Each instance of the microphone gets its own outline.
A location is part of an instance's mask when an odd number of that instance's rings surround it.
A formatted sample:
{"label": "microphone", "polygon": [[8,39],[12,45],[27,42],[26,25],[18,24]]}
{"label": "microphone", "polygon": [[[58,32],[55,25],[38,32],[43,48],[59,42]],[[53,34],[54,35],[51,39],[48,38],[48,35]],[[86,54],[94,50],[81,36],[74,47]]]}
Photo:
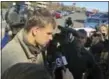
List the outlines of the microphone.
{"label": "microphone", "polygon": [[55,63],[56,63],[56,68],[60,68],[61,66],[66,72],[66,67],[65,67],[68,63],[65,56],[64,56],[59,52],[58,51],[58,55],[57,55]]}

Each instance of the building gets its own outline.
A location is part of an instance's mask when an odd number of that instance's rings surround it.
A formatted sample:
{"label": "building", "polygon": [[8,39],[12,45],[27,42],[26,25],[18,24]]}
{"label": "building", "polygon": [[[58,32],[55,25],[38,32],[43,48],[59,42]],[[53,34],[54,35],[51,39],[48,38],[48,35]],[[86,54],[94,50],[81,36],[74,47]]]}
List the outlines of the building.
{"label": "building", "polygon": [[40,7],[47,8],[48,4],[48,2],[37,2],[37,7],[42,8]]}

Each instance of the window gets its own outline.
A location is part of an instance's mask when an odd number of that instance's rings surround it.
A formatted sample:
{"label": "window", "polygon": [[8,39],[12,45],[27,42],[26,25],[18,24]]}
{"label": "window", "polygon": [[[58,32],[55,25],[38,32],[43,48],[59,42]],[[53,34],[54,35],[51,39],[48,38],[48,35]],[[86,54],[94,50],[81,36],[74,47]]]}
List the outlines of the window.
{"label": "window", "polygon": [[108,20],[102,20],[102,23],[104,23]]}
{"label": "window", "polygon": [[108,14],[105,14],[100,17],[102,18],[108,18],[109,17]]}
{"label": "window", "polygon": [[91,19],[87,19],[87,22],[90,23],[99,23],[99,19],[89,18]]}

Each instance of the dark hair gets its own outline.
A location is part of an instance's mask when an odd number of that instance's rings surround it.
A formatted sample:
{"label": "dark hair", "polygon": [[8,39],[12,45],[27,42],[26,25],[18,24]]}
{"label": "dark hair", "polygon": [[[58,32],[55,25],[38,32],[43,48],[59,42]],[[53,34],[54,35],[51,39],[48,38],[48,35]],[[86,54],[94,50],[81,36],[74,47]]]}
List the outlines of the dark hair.
{"label": "dark hair", "polygon": [[68,17],[68,19],[71,19],[71,17]]}
{"label": "dark hair", "polygon": [[45,27],[45,25],[50,24],[54,25],[53,26],[54,29],[56,27],[56,23],[53,17],[49,11],[50,10],[48,10],[44,8],[40,8],[40,9],[35,10],[35,8],[31,16],[29,17],[28,18],[26,22],[25,28],[28,32],[32,27],[37,26],[43,28],[41,27]]}
{"label": "dark hair", "polygon": [[41,66],[36,64],[37,63],[19,63],[17,64],[16,64],[11,67],[4,72],[1,77],[3,78],[1,79],[51,79],[50,76],[44,67]]}
{"label": "dark hair", "polygon": [[86,38],[87,36],[87,32],[83,29],[79,29],[78,31],[79,37]]}

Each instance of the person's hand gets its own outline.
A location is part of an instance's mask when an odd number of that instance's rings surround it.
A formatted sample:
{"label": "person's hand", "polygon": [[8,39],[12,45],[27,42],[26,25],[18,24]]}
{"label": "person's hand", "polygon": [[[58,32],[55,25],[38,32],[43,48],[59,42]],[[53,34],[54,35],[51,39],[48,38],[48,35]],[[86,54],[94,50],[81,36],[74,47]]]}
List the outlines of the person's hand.
{"label": "person's hand", "polygon": [[98,31],[98,32],[95,33],[98,35],[102,35],[102,33]]}
{"label": "person's hand", "polygon": [[69,70],[69,69],[64,70],[66,71],[62,70],[62,76],[63,78],[61,79],[74,79],[74,78],[72,74]]}
{"label": "person's hand", "polygon": [[9,31],[8,34],[10,36],[12,36],[12,31]]}
{"label": "person's hand", "polygon": [[101,41],[105,41],[105,39],[102,33],[101,32],[97,32],[98,35],[99,33]]}

